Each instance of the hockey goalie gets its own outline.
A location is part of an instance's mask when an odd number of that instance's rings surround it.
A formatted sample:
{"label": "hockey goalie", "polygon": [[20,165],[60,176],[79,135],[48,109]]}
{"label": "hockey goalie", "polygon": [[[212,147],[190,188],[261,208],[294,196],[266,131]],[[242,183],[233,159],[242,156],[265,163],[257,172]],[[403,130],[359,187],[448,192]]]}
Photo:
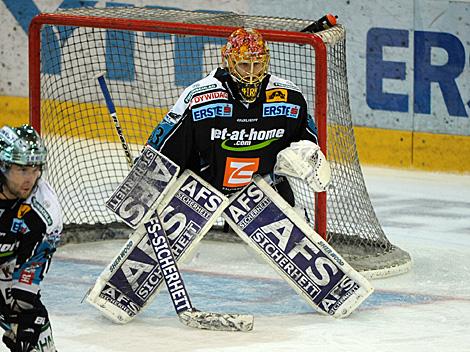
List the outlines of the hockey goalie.
{"label": "hockey goalie", "polygon": [[[331,176],[329,164],[317,144],[317,132],[314,120],[308,113],[307,104],[300,90],[294,83],[268,73],[270,55],[268,46],[258,31],[247,28],[240,28],[231,34],[222,50],[223,64],[211,72],[208,76],[186,88],[174,105],[149,137],[146,150],[156,151],[179,167],[175,174],[188,170],[190,177],[201,179],[207,201],[210,193],[222,199],[228,196],[230,200],[218,202],[217,210],[210,213],[211,220],[223,211],[223,217],[240,237],[253,248],[318,312],[336,317],[346,317],[372,292],[372,288],[366,280],[356,272],[319,236],[292,207],[296,206],[293,191],[299,181],[313,192],[321,192],[327,189]],[[159,191],[165,199],[153,214],[127,220],[139,226],[128,244],[114,260],[89,295],[88,300],[116,321],[125,322],[130,320],[150,302],[162,281],[140,292],[146,279],[141,277],[126,278],[126,263],[139,259],[132,254],[136,245],[152,259],[152,267],[141,269],[148,278],[156,275],[153,269],[157,268],[154,250],[142,235],[147,230],[141,225],[154,216],[160,216],[165,232],[169,227],[165,222],[169,223],[171,197],[182,199],[175,187],[191,195],[193,203],[197,203],[194,192],[187,184],[186,173],[185,180],[168,187],[174,191]],[[169,242],[177,261],[196,244],[208,229],[207,222],[186,233],[200,233],[188,239],[182,249],[175,239],[180,235],[168,234]],[[120,202],[115,202],[114,209],[119,216]],[[183,209],[182,216],[187,217]]]}

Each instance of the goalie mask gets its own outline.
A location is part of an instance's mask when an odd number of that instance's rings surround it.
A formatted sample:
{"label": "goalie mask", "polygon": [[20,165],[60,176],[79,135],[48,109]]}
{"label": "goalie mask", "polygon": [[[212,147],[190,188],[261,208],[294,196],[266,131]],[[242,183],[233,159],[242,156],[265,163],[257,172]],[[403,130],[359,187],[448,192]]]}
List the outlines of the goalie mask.
{"label": "goalie mask", "polygon": [[5,173],[11,164],[15,164],[25,166],[41,166],[46,163],[47,151],[41,138],[31,125],[24,125],[17,128],[5,126],[0,129],[0,168],[1,172]]}
{"label": "goalie mask", "polygon": [[228,39],[227,43],[222,49],[223,66],[227,69],[237,84],[243,100],[249,103],[254,102],[259,94],[259,87],[262,81],[267,74],[268,66],[270,57],[269,50],[266,43],[259,32],[250,28],[242,28],[233,32]]}

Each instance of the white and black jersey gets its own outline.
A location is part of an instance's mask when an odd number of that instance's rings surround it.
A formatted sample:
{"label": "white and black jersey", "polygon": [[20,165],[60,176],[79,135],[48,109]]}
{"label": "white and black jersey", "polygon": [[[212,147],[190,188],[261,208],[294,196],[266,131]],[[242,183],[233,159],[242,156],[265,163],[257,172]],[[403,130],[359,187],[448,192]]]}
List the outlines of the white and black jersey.
{"label": "white and black jersey", "polygon": [[229,73],[224,69],[218,68],[203,79],[186,88],[175,104],[163,120],[154,130],[147,142],[179,165],[182,170],[190,169],[200,175],[215,187],[225,193],[230,193],[238,190],[249,183],[254,174],[266,175],[272,173],[278,152],[289,146],[291,142],[305,139],[317,142],[317,133],[314,121],[308,113],[306,101],[298,87],[291,82],[268,74],[261,84],[258,98],[252,103],[243,103]]}
{"label": "white and black jersey", "polygon": [[62,217],[60,207],[56,195],[46,181],[39,179],[37,185],[28,199],[0,200],[0,287],[1,291],[0,303],[9,305],[12,299],[25,302],[34,306],[38,299],[40,284],[49,265],[51,257],[60,238],[62,230]]}

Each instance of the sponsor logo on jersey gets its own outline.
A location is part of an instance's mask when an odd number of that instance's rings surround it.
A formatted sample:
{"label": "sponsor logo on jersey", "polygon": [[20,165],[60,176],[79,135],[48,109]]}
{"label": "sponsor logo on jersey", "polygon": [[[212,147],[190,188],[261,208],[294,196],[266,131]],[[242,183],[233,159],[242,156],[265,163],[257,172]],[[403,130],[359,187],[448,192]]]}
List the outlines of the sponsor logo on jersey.
{"label": "sponsor logo on jersey", "polygon": [[181,117],[182,116],[171,111],[162,119],[162,122],[167,124],[172,125],[176,124]]}
{"label": "sponsor logo on jersey", "polygon": [[[5,256],[13,254],[15,248],[19,247],[19,243],[18,241],[14,243],[9,243],[1,244],[0,247],[0,256],[5,257]],[[4,270],[5,277],[9,275],[8,271],[8,269],[6,274]]]}
{"label": "sponsor logo on jersey", "polygon": [[46,222],[48,226],[51,226],[53,222],[51,216],[43,206],[37,201],[36,197],[32,197],[32,204],[35,210],[37,210]]}
{"label": "sponsor logo on jersey", "polygon": [[258,118],[238,118],[236,121],[240,123],[250,123],[257,122],[258,120]]}
{"label": "sponsor logo on jersey", "polygon": [[32,273],[27,272],[23,271],[20,276],[18,281],[23,284],[31,285],[32,283],[33,277]]}
{"label": "sponsor logo on jersey", "polygon": [[31,207],[27,204],[21,204],[18,210],[17,214],[17,218],[20,219],[25,215],[31,210]]}
{"label": "sponsor logo on jersey", "polygon": [[35,276],[36,268],[37,266],[32,265],[34,266],[26,269],[23,269],[20,274],[19,277],[18,281],[23,284],[31,285],[33,282]]}
{"label": "sponsor logo on jersey", "polygon": [[286,103],[270,103],[268,104],[263,104],[263,117],[268,117],[285,116],[289,118],[297,118],[300,110],[300,106],[298,105]]}
{"label": "sponsor logo on jersey", "polygon": [[272,90],[266,91],[266,102],[287,102],[288,93],[286,89],[276,89]]}
{"label": "sponsor logo on jersey", "polygon": [[215,88],[218,86],[215,84],[211,84],[209,85],[200,87],[196,87],[191,90],[186,96],[184,99],[184,102],[188,104],[191,100],[195,94],[210,90]]}
{"label": "sponsor logo on jersey", "polygon": [[289,83],[274,82],[273,84],[276,88],[277,87],[285,88],[297,91],[301,92],[300,91],[300,89],[292,83],[289,84]]}
{"label": "sponsor logo on jersey", "polygon": [[25,234],[29,232],[30,230],[28,226],[26,225],[22,219],[18,219],[17,218],[13,219],[11,230],[12,233],[18,233]]}
{"label": "sponsor logo on jersey", "polygon": [[276,141],[284,136],[285,130],[281,128],[280,129],[262,130],[257,130],[253,128],[249,130],[243,129],[230,131],[226,128],[223,129],[211,128],[211,140],[217,140],[219,139],[223,141],[221,147],[226,150],[243,152],[242,151],[256,150],[264,148]]}
{"label": "sponsor logo on jersey", "polygon": [[241,92],[243,96],[251,100],[257,99],[256,98],[259,92],[259,88],[257,87],[256,87],[245,86],[241,88]]}
{"label": "sponsor logo on jersey", "polygon": [[216,104],[212,104],[203,106],[199,108],[192,109],[192,115],[194,121],[198,121],[210,118],[221,117],[231,117],[232,115],[233,108],[232,104],[224,103],[218,103]]}
{"label": "sponsor logo on jersey", "polygon": [[207,102],[215,100],[228,100],[228,93],[223,91],[215,91],[193,97],[190,103],[190,107],[198,104]]}
{"label": "sponsor logo on jersey", "polygon": [[258,169],[259,165],[259,158],[237,158],[227,157],[226,162],[223,186],[230,188],[242,187],[250,183],[252,178],[254,174]]}

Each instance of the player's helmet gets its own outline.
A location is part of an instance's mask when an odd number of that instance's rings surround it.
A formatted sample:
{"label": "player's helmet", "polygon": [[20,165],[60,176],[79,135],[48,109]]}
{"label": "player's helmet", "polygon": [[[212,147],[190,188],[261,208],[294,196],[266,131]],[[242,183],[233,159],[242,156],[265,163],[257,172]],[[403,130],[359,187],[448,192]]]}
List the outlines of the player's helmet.
{"label": "player's helmet", "polygon": [[242,98],[247,102],[254,102],[259,93],[259,87],[262,81],[267,74],[270,56],[268,46],[259,32],[250,28],[240,28],[235,31],[229,36],[227,44],[223,46],[222,51],[223,64],[227,69],[238,85]]}
{"label": "player's helmet", "polygon": [[24,125],[20,127],[15,127],[5,126],[0,129],[0,171],[5,172],[11,164],[14,164],[28,166],[33,166],[37,165],[41,166],[46,163],[47,151],[41,138],[31,125]]}

